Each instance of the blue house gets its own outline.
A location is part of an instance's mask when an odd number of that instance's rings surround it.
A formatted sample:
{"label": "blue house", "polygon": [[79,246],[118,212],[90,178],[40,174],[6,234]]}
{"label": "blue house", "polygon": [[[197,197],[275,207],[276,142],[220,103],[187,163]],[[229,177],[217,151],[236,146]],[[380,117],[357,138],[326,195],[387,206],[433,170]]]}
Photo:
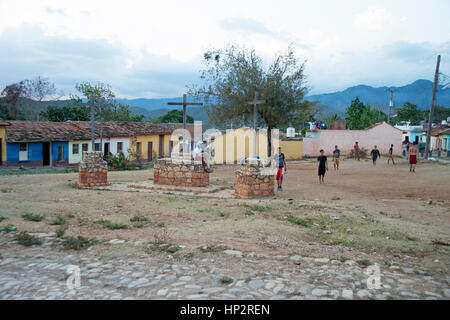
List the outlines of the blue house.
{"label": "blue house", "polygon": [[[80,136],[80,132],[74,123],[64,122],[65,123],[45,122],[9,121],[6,130],[5,140],[6,142],[6,161],[2,165],[9,166],[24,166],[28,167],[35,166],[69,166],[69,140],[73,140],[74,137]],[[89,134],[81,130],[81,135],[84,137]]]}

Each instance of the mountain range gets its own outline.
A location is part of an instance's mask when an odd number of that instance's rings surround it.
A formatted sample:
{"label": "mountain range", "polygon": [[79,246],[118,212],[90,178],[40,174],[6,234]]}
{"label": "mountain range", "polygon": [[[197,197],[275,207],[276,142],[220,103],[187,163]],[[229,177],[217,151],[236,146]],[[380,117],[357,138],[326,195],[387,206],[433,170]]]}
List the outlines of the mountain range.
{"label": "mountain range", "polygon": [[[395,114],[395,109],[400,107],[407,101],[418,105],[419,108],[423,110],[430,107],[433,83],[428,80],[418,80],[410,84],[398,87],[373,87],[365,85],[357,85],[338,92],[312,95],[304,97],[307,100],[320,102],[317,111],[316,118],[321,119],[336,113],[344,116],[347,108],[351,103],[351,101],[357,97],[363,102],[368,104],[387,113],[390,95],[388,91],[389,88],[394,91],[394,109],[391,114]],[[183,97],[176,97],[172,98],[148,99],[145,98],[133,99],[117,99],[119,102],[130,106],[130,110],[135,114],[142,114],[148,119],[152,119],[163,115],[170,110],[183,108],[180,106],[169,106],[167,102],[182,102]],[[189,106],[186,113],[195,119],[203,121],[204,125],[208,127],[208,117],[203,107]],[[450,89],[443,90],[443,86],[439,85],[436,97],[436,103],[450,108]],[[71,100],[58,100],[56,101],[49,101],[35,102],[34,104],[37,111],[45,109],[48,105],[57,106],[62,106],[70,104]],[[193,97],[187,97],[188,101],[199,102]]]}
{"label": "mountain range", "polygon": [[[357,97],[363,102],[369,104],[373,107],[387,113],[389,104],[390,94],[388,91],[389,88],[393,90],[394,109],[401,107],[406,102],[410,102],[418,105],[419,109],[427,109],[430,107],[433,84],[430,80],[418,80],[410,84],[404,86],[394,87],[373,87],[365,85],[357,85],[338,92],[312,95],[304,97],[307,100],[320,102],[321,108],[319,116],[324,117],[336,113],[344,115],[347,107],[351,104],[351,101]],[[151,118],[163,115],[170,109],[180,109],[181,107],[167,105],[168,101],[175,102],[182,102],[182,97],[162,99],[117,99],[122,103],[129,105],[135,113],[142,114]],[[442,90],[443,86],[439,84],[436,99],[436,103],[450,108],[450,89]],[[192,117],[197,120],[207,121],[208,118],[202,107],[188,107],[187,112]],[[194,97],[188,97],[188,101],[193,101]]]}

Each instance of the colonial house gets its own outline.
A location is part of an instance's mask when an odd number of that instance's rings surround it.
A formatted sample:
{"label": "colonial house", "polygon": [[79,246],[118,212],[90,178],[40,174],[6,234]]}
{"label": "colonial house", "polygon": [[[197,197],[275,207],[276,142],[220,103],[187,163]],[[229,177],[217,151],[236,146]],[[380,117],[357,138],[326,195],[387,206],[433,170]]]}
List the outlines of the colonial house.
{"label": "colonial house", "polygon": [[[96,123],[95,130],[95,143],[93,149],[91,139],[91,123],[74,121],[60,122],[38,122],[16,121],[0,121],[0,157],[2,165],[11,166],[62,166],[77,165],[81,160],[83,151],[102,150],[105,155],[116,154],[122,151],[126,156],[130,150],[134,156],[137,152],[142,160],[151,160],[155,157],[165,157],[170,156],[172,150],[178,143],[178,135],[171,134],[177,129],[182,129],[182,124],[155,124],[147,122],[104,122],[102,128],[102,136],[100,140],[100,126]],[[192,137],[194,136],[194,126],[190,124],[187,128]],[[202,125],[197,128],[202,138]]]}
{"label": "colonial house", "polygon": [[[437,151],[438,149],[443,150],[447,150],[446,147],[446,143],[444,143],[444,133],[448,133],[449,127],[447,126],[441,125],[437,125],[433,127],[432,127],[431,131],[430,144],[430,149],[434,151]],[[426,142],[427,133],[427,129],[424,129],[423,132],[422,138],[422,142]]]}
{"label": "colonial house", "polygon": [[316,130],[314,136],[308,137],[308,136],[303,139],[303,154],[306,156],[318,156],[320,149],[324,149],[326,155],[331,155],[334,149],[336,144],[344,155],[351,152],[355,143],[358,142],[360,147],[370,150],[376,145],[380,151],[380,153],[387,154],[392,143],[394,146],[394,154],[401,155],[402,151],[402,130],[398,129],[391,125],[385,122],[381,122],[362,130]]}
{"label": "colonial house", "polygon": [[0,165],[1,165],[6,162],[6,126],[9,126],[9,122],[0,119]]}
{"label": "colonial house", "polygon": [[[252,157],[254,148],[254,132],[252,128],[240,128],[235,130],[230,129],[225,132],[220,134],[215,137],[214,148],[215,149],[213,162],[214,164],[239,163],[242,159]],[[303,151],[302,149],[303,143],[301,139],[291,138],[287,138],[285,132],[279,132],[277,137],[273,136],[272,141],[272,149],[275,153],[280,146],[287,160],[301,159]],[[267,129],[260,129],[257,134],[256,151],[256,155],[261,158],[268,158],[268,152]],[[275,129],[271,132],[275,133]]]}

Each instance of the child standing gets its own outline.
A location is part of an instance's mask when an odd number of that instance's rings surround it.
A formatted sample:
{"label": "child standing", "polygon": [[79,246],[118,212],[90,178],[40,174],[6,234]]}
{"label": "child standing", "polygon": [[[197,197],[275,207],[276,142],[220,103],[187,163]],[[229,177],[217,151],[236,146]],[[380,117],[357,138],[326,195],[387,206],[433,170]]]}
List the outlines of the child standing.
{"label": "child standing", "polygon": [[318,163],[319,163],[318,168],[319,184],[324,183],[324,177],[327,170],[328,172],[328,165],[327,158],[324,154],[324,150],[322,148],[320,151],[320,155],[317,159]]}

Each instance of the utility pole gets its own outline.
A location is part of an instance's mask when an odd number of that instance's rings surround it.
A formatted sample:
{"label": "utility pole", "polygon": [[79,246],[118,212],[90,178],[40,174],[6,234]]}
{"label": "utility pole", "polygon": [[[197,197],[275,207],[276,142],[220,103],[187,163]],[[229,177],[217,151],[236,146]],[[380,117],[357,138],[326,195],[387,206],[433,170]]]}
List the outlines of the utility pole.
{"label": "utility pole", "polygon": [[388,90],[390,93],[390,100],[388,114],[388,123],[390,124],[391,115],[391,111],[393,107],[393,90],[389,88]]}
{"label": "utility pole", "polygon": [[92,147],[92,151],[95,151],[95,127],[94,112],[94,108],[92,104],[90,106],[91,127],[91,131]]}
{"label": "utility pole", "polygon": [[441,56],[439,54],[437,57],[436,71],[435,72],[433,89],[432,98],[429,117],[427,135],[426,144],[425,155],[425,159],[428,159],[428,156],[430,148],[431,137],[432,123],[434,107],[434,103],[439,79],[439,69]]}

